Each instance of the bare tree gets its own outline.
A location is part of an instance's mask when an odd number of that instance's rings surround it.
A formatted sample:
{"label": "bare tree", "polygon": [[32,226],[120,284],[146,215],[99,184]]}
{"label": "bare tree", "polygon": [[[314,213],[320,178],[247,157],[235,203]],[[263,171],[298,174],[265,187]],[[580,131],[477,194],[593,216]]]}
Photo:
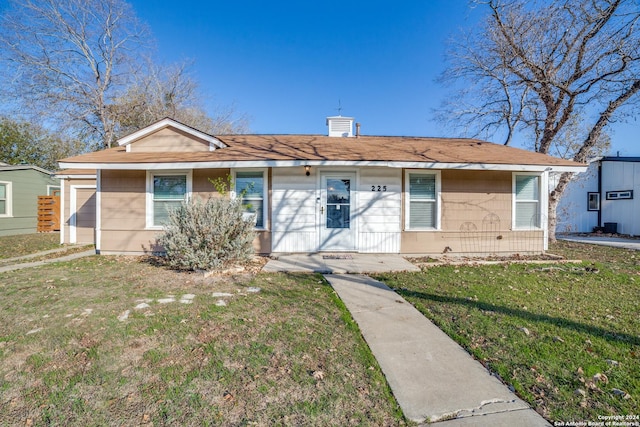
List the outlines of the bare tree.
{"label": "bare tree", "polygon": [[[448,117],[469,134],[487,136],[502,132],[505,144],[511,143],[516,133],[533,140],[533,150],[548,155],[554,148],[556,153],[583,163],[599,150],[608,138],[603,132],[609,123],[637,110],[640,87],[640,9],[636,0],[564,0],[536,1],[514,0],[477,0],[489,11],[484,25],[454,42],[448,56],[450,66],[440,79],[447,85],[465,85],[460,93],[440,111],[440,117]],[[555,213],[557,204],[572,175],[563,173],[550,197],[549,218],[550,237],[555,238]],[[565,128],[583,122],[585,131],[579,136],[581,143],[564,143]]]}
{"label": "bare tree", "polygon": [[0,59],[7,77],[3,86],[15,107],[22,107],[21,112],[26,115],[46,115],[59,126],[74,131],[76,135],[85,141],[89,140],[99,146],[109,147],[115,136],[115,120],[111,115],[108,107],[124,88],[128,87],[131,77],[136,74],[140,52],[144,50],[148,39],[145,27],[138,22],[130,5],[122,0],[10,0],[10,6],[0,18]]}
{"label": "bare tree", "polygon": [[202,105],[203,101],[197,82],[190,76],[188,63],[177,64],[164,67],[155,65],[149,60],[146,70],[146,74],[137,76],[137,81],[129,87],[123,95],[117,98],[111,106],[111,114],[117,118],[118,131],[119,136],[130,133],[166,117],[170,117],[204,132],[212,134],[224,134],[243,133],[248,130],[248,118],[237,113],[233,107],[219,108],[211,115],[207,113]]}

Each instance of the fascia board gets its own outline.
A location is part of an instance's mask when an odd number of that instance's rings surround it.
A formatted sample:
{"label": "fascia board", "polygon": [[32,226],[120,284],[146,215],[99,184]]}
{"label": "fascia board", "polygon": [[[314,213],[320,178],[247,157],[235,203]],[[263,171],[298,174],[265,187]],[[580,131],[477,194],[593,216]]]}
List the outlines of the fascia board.
{"label": "fascia board", "polygon": [[53,176],[53,178],[60,179],[75,179],[73,178],[80,179],[94,179],[98,176],[95,174],[57,174]]}
{"label": "fascia board", "polygon": [[264,160],[262,161],[236,161],[214,162],[185,162],[153,163],[60,163],[61,168],[117,170],[161,170],[184,169],[204,169],[250,167],[294,167],[307,165],[312,166],[383,167],[415,169],[447,169],[470,170],[513,171],[536,172],[584,172],[588,165],[580,166],[523,165],[507,164],[483,164],[407,162],[369,161],[342,161],[320,160]]}

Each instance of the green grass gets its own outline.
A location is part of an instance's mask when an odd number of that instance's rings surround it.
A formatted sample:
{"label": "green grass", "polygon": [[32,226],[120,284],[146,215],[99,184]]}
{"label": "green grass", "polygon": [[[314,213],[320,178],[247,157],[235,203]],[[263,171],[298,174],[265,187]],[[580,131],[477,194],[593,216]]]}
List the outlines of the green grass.
{"label": "green grass", "polygon": [[0,236],[0,259],[12,258],[31,254],[42,251],[59,248],[60,247],[60,236],[58,232],[48,233],[25,234],[10,236]]}
{"label": "green grass", "polygon": [[[598,415],[624,414],[640,414],[640,257],[640,252],[560,242],[551,248],[551,252],[564,255],[568,258],[584,260],[582,264],[552,265],[443,266],[426,268],[420,273],[382,274],[375,276],[397,291],[492,371],[496,373],[539,412],[551,421],[596,420]],[[628,393],[628,399],[615,393],[614,388]],[[605,381],[594,381],[595,374],[602,374]],[[578,389],[583,390],[587,396],[579,395]]]}
{"label": "green grass", "polygon": [[[257,274],[204,278],[195,274],[179,273],[131,258],[98,256],[0,274],[0,425],[137,425],[149,423],[162,425],[406,425],[377,364],[344,306],[321,276],[300,274]],[[156,300],[172,295],[178,300],[184,294],[196,294],[192,304],[176,302],[161,304]],[[213,292],[228,292],[227,306],[217,306]],[[147,299],[151,308],[138,310],[133,307]],[[128,309],[131,313],[124,322],[117,319]],[[246,292],[249,287],[261,287],[260,293]]]}

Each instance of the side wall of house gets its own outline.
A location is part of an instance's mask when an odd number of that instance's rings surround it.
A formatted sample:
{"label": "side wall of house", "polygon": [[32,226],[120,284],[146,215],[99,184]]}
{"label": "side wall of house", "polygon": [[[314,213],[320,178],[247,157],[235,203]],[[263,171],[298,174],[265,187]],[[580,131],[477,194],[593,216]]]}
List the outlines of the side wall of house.
{"label": "side wall of house", "polygon": [[[594,227],[599,226],[598,221],[598,211],[588,211],[588,193],[593,192],[598,192],[598,162],[592,162],[586,172],[575,175],[570,183],[567,187],[557,207],[557,222],[556,231],[560,233],[587,232],[592,232]],[[554,187],[554,180],[552,178],[550,186]]]}
{"label": "side wall of house", "polygon": [[[114,253],[150,253],[162,251],[162,247],[157,244],[157,240],[161,231],[146,229],[146,182],[147,172],[143,170],[102,170],[101,174],[100,195],[101,210],[100,227],[100,252],[105,254]],[[230,169],[195,169],[192,174],[192,193],[193,197],[207,198],[218,194],[209,179],[225,178],[230,174]],[[254,245],[257,252],[269,252],[270,241],[268,232],[259,232]]]}
{"label": "side wall of house", "polygon": [[[601,196],[602,224],[609,222],[617,223],[617,231],[621,234],[640,235],[640,162],[616,161],[602,161],[602,192]],[[607,192],[622,191],[628,191],[633,190],[633,199],[607,200]]]}
{"label": "side wall of house", "polygon": [[485,171],[441,170],[441,226],[439,230],[429,231],[414,231],[408,230],[405,223],[401,244],[401,254],[443,254],[447,253],[458,254],[480,254],[542,252],[544,248],[544,236],[542,230],[512,230],[513,173],[505,171]]}

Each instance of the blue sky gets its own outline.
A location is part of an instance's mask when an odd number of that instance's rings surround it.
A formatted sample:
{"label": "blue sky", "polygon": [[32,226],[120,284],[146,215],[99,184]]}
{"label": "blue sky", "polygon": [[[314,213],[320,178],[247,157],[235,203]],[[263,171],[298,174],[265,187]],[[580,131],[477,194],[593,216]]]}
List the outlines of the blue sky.
{"label": "blue sky", "polygon": [[[338,114],[338,102],[342,105],[341,115],[353,117],[362,124],[362,134],[374,135],[453,136],[432,119],[432,109],[438,107],[447,93],[435,80],[443,69],[445,41],[456,34],[459,28],[477,24],[481,11],[469,7],[465,0],[353,1],[275,1],[240,0],[220,1],[130,0],[139,18],[148,24],[157,42],[157,55],[167,63],[189,59],[194,61],[193,72],[200,83],[210,112],[218,105],[233,105],[251,118],[251,133],[325,134],[325,117]],[[633,147],[640,129],[638,121],[627,124],[616,124],[611,154],[640,155],[640,149]]]}

